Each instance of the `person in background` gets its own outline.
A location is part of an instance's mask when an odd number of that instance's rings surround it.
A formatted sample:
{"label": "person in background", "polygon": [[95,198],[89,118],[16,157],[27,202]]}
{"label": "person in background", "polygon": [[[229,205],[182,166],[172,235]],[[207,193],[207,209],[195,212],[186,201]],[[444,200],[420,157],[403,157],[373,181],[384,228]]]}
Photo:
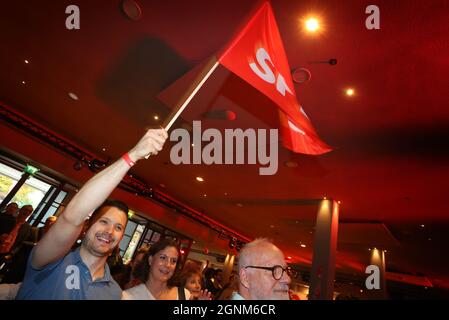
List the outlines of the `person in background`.
{"label": "person in background", "polygon": [[124,291],[122,295],[122,300],[190,300],[190,292],[186,289],[176,286],[174,282],[174,274],[178,264],[180,253],[177,243],[173,239],[165,238],[152,245],[140,263],[143,263],[142,272],[139,277],[142,283]]}
{"label": "person in background", "polygon": [[14,227],[16,223],[16,219],[14,215],[17,211],[19,207],[17,203],[11,202],[13,203],[9,203],[6,207],[5,210],[0,213],[0,236],[4,234],[7,234],[11,232]]}
{"label": "person in background", "polygon": [[27,261],[30,254],[33,248],[39,241],[43,236],[43,235],[49,231],[52,225],[56,222],[57,218],[56,216],[49,216],[45,222],[44,226],[39,228],[33,227],[31,229],[30,235],[22,244],[16,251],[12,252],[8,258],[10,262],[2,280],[2,282],[7,283],[17,283],[22,281],[25,274]]}
{"label": "person in background", "polygon": [[211,300],[211,293],[206,290],[202,291],[202,275],[200,271],[195,269],[187,268],[182,271],[179,280],[179,285],[184,288],[188,289],[191,294],[190,300],[196,300],[200,298],[203,300]]}
{"label": "person in background", "polygon": [[127,282],[124,287],[124,289],[128,289],[142,283],[143,282],[139,279],[139,275],[144,271],[140,270],[145,266],[142,262],[142,261],[149,249],[148,247],[140,247],[137,251],[134,257],[130,263],[129,265],[131,269],[130,272],[129,278]]}
{"label": "person in background", "polygon": [[31,225],[25,220],[33,213],[33,207],[30,205],[24,205],[19,211],[16,220],[14,228],[7,234],[2,234],[0,237],[0,254],[6,254],[12,252],[16,252],[20,247],[29,235],[31,231]]}

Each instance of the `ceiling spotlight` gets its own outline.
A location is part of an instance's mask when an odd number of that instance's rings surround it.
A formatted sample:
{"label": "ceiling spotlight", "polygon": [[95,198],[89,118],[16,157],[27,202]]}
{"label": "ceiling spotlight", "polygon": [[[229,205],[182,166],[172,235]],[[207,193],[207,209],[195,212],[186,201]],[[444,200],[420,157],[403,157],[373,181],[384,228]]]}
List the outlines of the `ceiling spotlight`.
{"label": "ceiling spotlight", "polygon": [[156,120],[160,120],[159,119],[158,115],[154,115],[154,119]]}
{"label": "ceiling spotlight", "polygon": [[306,248],[306,245],[304,244],[299,245],[303,248]]}
{"label": "ceiling spotlight", "polygon": [[230,238],[229,247],[232,249],[236,247],[236,238],[232,238],[231,240]]}
{"label": "ceiling spotlight", "polygon": [[422,229],[423,228],[426,226],[423,224],[420,225]]}
{"label": "ceiling spotlight", "polygon": [[82,161],[78,161],[74,163],[73,168],[76,171],[80,171],[84,166],[84,162]]}
{"label": "ceiling spotlight", "polygon": [[69,92],[68,95],[70,98],[76,101],[79,100],[78,96],[72,92]]}
{"label": "ceiling spotlight", "polygon": [[204,180],[202,177],[198,176],[196,178],[197,181],[201,182],[205,181]]}
{"label": "ceiling spotlight", "polygon": [[285,164],[285,166],[289,168],[294,168],[298,167],[298,162],[289,160],[290,161],[286,161]]}
{"label": "ceiling spotlight", "polygon": [[244,244],[240,241],[238,241],[237,240],[236,245],[235,247],[237,251],[240,251],[243,245]]}
{"label": "ceiling spotlight", "polygon": [[124,15],[131,20],[136,21],[140,20],[142,17],[142,12],[141,8],[137,2],[133,0],[123,0],[121,4],[121,8]]}
{"label": "ceiling spotlight", "polygon": [[29,60],[25,59],[24,62],[25,64],[29,64]]}
{"label": "ceiling spotlight", "polygon": [[22,84],[26,84],[26,82],[25,81],[21,81]]}
{"label": "ceiling spotlight", "polygon": [[349,96],[354,96],[355,92],[356,91],[352,88],[347,88],[345,91],[346,95]]}
{"label": "ceiling spotlight", "polygon": [[307,31],[313,33],[317,31],[320,27],[320,25],[318,19],[311,17],[305,21],[305,27]]}
{"label": "ceiling spotlight", "polygon": [[202,195],[205,197],[207,197],[207,194]]}
{"label": "ceiling spotlight", "polygon": [[293,258],[290,256],[288,256],[287,259],[290,260]]}

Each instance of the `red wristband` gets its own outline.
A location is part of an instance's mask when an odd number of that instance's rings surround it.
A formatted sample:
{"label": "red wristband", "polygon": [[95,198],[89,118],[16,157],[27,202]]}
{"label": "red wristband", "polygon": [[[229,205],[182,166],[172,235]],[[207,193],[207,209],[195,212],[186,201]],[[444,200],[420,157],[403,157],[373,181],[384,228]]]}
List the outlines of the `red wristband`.
{"label": "red wristband", "polygon": [[128,153],[125,153],[122,157],[123,160],[131,167],[135,165],[135,163],[130,157]]}

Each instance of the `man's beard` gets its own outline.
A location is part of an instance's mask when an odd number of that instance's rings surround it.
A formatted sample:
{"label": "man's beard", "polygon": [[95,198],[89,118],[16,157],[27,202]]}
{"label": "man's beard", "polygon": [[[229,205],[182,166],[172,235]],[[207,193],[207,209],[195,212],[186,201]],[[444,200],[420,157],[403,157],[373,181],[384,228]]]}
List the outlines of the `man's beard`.
{"label": "man's beard", "polygon": [[[114,247],[110,248],[106,251],[102,250],[98,250],[95,245],[95,238],[98,236],[106,235],[106,233],[98,232],[92,237],[90,237],[87,233],[83,240],[82,245],[92,254],[96,256],[101,257],[110,256],[114,250],[116,248]],[[113,242],[112,236],[111,238],[111,242]]]}

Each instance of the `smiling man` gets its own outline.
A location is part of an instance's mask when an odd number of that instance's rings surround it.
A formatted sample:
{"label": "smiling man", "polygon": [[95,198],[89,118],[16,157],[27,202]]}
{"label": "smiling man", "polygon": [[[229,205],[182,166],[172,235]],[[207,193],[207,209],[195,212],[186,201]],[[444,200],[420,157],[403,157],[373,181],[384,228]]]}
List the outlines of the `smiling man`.
{"label": "smiling man", "polygon": [[238,294],[236,291],[230,299],[235,300],[289,300],[289,296],[288,291],[291,280],[290,275],[292,271],[287,265],[283,254],[281,250],[268,240],[264,238],[259,238],[244,246],[239,255],[239,276],[240,280]]}
{"label": "smiling man", "polygon": [[[137,161],[149,155],[156,154],[161,150],[168,135],[164,129],[150,129],[143,137],[134,148],[114,163],[90,179],[78,192],[63,211],[54,225],[36,246],[30,255],[24,280],[17,295],[17,299],[68,299],[72,300],[91,299],[121,299],[121,289],[111,276],[106,262],[108,257],[121,240],[126,226],[128,209],[125,204],[115,201],[104,201],[120,182],[129,169]],[[73,251],[70,251],[83,228],[85,220],[92,213],[82,246]]]}

